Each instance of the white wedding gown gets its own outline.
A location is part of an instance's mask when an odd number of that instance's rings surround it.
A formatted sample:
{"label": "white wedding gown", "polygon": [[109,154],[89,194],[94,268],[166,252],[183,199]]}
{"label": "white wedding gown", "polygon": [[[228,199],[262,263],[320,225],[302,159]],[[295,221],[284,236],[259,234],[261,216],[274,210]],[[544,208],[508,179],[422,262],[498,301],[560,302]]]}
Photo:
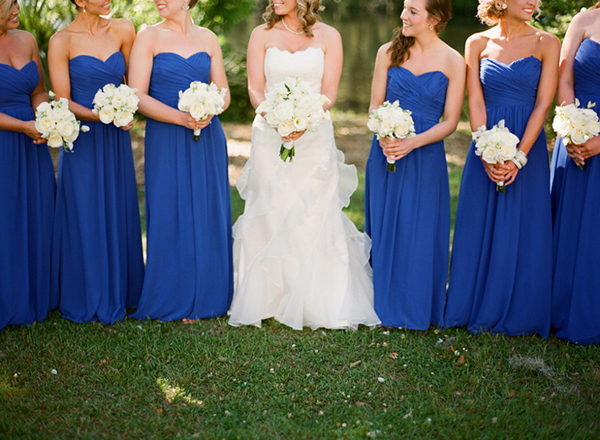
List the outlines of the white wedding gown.
{"label": "white wedding gown", "polygon": [[[366,234],[360,232],[342,211],[358,184],[355,166],[343,164],[344,154],[336,148],[331,122],[324,122],[316,132],[307,131],[296,143],[296,155],[292,162],[284,163],[278,155],[282,142],[277,132],[258,114],[253,124],[251,154],[236,185],[240,194],[246,201],[245,210],[233,227],[234,245],[235,288],[229,323],[233,325],[261,325],[261,320],[271,317],[297,330],[305,326],[313,328],[357,328],[359,324],[374,326],[380,322],[373,308],[372,274],[369,263],[370,239]],[[324,69],[324,53],[319,47],[291,53],[270,47],[266,52],[264,65],[267,92],[281,85],[286,77],[302,77],[319,93]]]}

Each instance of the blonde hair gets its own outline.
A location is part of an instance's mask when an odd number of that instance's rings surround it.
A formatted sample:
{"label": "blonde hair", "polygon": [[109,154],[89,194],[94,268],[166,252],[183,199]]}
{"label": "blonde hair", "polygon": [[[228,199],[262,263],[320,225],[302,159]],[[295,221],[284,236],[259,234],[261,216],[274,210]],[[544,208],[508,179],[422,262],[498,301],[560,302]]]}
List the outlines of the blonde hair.
{"label": "blonde hair", "polygon": [[[498,21],[504,17],[506,13],[506,9],[502,9],[502,3],[498,0],[479,0],[479,4],[477,8],[477,16],[482,23],[489,26],[492,26],[498,23]],[[540,8],[541,0],[536,0],[536,13],[538,16],[541,12]]]}
{"label": "blonde hair", "polygon": [[5,17],[7,16],[12,6],[13,0],[0,0],[0,17],[4,18]]}
{"label": "blonde hair", "polygon": [[[409,49],[415,44],[415,37],[407,37],[402,34],[402,28],[398,28],[394,30],[394,37],[388,51],[391,55],[391,67],[397,67],[409,59],[410,53]],[[451,16],[451,0],[425,0],[425,8],[430,18],[433,17],[438,19],[438,23],[434,27],[435,32],[438,34],[444,29]]]}
{"label": "blonde hair", "polygon": [[[322,21],[318,13],[318,12],[323,9],[320,5],[320,0],[296,0],[296,15],[306,36],[312,37],[313,35],[311,28],[318,21]],[[273,0],[270,0],[265,12],[262,17],[267,25],[267,29],[271,29],[276,23],[282,20],[282,16],[276,15],[274,7]]]}

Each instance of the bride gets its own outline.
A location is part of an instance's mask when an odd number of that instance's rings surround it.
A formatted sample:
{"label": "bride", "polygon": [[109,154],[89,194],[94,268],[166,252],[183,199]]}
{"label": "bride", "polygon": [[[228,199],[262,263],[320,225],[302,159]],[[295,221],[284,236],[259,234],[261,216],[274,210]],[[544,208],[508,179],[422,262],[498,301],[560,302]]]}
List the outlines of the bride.
{"label": "bride", "polygon": [[[234,250],[235,288],[229,323],[234,326],[245,325],[260,326],[262,319],[273,318],[297,330],[305,326],[313,328],[357,328],[359,324],[374,326],[380,323],[373,307],[373,292],[371,271],[369,263],[370,239],[358,230],[342,211],[358,184],[355,167],[343,163],[343,155],[335,146],[333,128],[330,122],[324,122],[317,131],[295,132],[283,138],[267,124],[262,115],[257,115],[253,124],[251,154],[237,183],[240,194],[246,201],[245,210],[234,226]],[[249,42],[247,57],[250,100],[255,108],[264,100],[267,92],[281,86],[286,77],[301,77],[317,91],[327,96],[332,103],[324,106],[329,109],[335,101],[342,68],[342,46],[340,34],[333,28],[321,22],[318,13],[320,0],[271,0],[263,17],[266,23],[254,29]],[[295,141],[296,154],[292,162],[283,162],[278,155],[282,141]]]}

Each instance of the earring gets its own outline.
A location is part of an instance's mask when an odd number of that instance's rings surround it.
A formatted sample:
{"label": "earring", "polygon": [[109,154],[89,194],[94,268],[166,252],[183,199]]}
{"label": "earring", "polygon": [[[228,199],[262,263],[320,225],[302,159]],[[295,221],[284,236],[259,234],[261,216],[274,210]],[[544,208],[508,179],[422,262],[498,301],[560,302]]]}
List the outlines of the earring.
{"label": "earring", "polygon": [[502,5],[502,9],[507,9],[507,4],[505,3],[503,4]]}
{"label": "earring", "polygon": [[84,13],[86,13],[86,9],[84,5],[83,12]]}
{"label": "earring", "polygon": [[182,5],[182,9],[186,11],[189,10],[190,7],[189,6],[187,3],[185,3]]}
{"label": "earring", "polygon": [[430,30],[434,30],[434,29],[433,25],[431,25],[429,26]]}

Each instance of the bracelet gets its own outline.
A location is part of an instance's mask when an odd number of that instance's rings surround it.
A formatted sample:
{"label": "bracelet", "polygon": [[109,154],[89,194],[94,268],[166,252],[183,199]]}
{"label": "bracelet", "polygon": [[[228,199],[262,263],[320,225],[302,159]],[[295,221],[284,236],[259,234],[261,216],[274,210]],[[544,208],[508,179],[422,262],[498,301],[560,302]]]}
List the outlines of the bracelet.
{"label": "bracelet", "polygon": [[526,165],[528,161],[527,156],[524,152],[519,149],[517,149],[517,154],[516,161],[517,159],[519,163],[520,161],[521,167],[522,167]]}
{"label": "bracelet", "polygon": [[515,158],[513,158],[515,157],[511,158],[511,161],[516,165],[518,169],[521,169],[523,165]]}

